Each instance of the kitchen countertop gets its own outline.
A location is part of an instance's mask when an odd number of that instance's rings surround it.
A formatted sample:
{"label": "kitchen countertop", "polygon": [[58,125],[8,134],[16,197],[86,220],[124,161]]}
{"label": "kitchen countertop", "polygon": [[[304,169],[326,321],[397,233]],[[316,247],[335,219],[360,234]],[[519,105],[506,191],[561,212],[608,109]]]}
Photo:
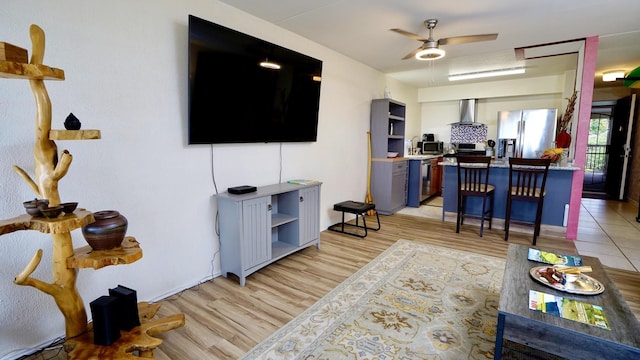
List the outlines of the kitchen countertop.
{"label": "kitchen countertop", "polygon": [[[561,166],[551,165],[549,169],[545,191],[546,193],[542,214],[542,225],[562,226],[566,215],[566,207],[571,201],[571,194],[573,186],[573,177],[580,168],[576,166]],[[500,159],[491,163],[491,170],[489,174],[489,183],[495,186],[493,220],[505,218],[509,179],[509,163]],[[454,220],[457,209],[457,163],[444,160],[438,164],[443,165],[443,213],[453,213]],[[528,221],[535,219],[536,211],[535,204],[527,202],[516,202],[513,207],[512,220]],[[467,210],[472,213],[481,213],[482,201],[468,203]],[[579,211],[579,209],[570,209],[574,211]]]}
{"label": "kitchen countertop", "polygon": [[442,156],[442,154],[427,154],[423,155],[413,155],[403,156],[405,157],[400,156],[392,158],[373,158],[372,161],[385,161],[394,162],[398,161],[419,160],[425,160],[437,158]]}
{"label": "kitchen countertop", "polygon": [[405,156],[405,159],[414,160],[425,160],[437,158],[443,156],[443,154],[425,154],[423,155],[411,155]]}
{"label": "kitchen countertop", "polygon": [[[581,168],[577,166],[571,165],[560,166],[560,163],[552,163],[549,168],[549,170],[563,170],[572,171],[581,170]],[[496,168],[509,168],[509,164],[508,161],[502,160],[492,160],[491,165],[489,166]],[[439,163],[439,165],[448,166],[457,166],[457,162],[455,162],[455,158],[448,158]]]}

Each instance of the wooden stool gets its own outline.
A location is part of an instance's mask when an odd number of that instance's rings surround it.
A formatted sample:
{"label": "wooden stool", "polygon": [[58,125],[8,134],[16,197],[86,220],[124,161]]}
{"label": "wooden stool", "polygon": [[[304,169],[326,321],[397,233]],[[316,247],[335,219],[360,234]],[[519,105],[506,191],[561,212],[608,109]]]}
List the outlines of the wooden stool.
{"label": "wooden stool", "polygon": [[[489,222],[489,229],[491,229],[493,213],[495,187],[488,183],[490,169],[491,157],[483,156],[458,156],[457,160],[458,164],[457,169],[458,178],[457,199],[457,214],[456,233],[460,233],[460,228],[463,224],[466,217],[480,220],[480,237],[483,237],[484,224],[485,220]],[[482,199],[482,207],[479,214],[474,214],[465,212],[467,197],[478,197]]]}
{"label": "wooden stool", "polygon": [[[327,229],[363,238],[367,236],[369,230],[377,231],[381,228],[378,213],[375,209],[375,204],[370,204],[361,202],[349,201],[345,201],[340,203],[334,204],[334,211],[342,211],[342,221],[331,226]],[[377,228],[367,227],[365,218],[365,214],[370,211],[374,211],[377,219]],[[351,213],[356,215],[356,224],[345,223],[345,213]],[[365,230],[363,236],[356,231],[350,232],[345,230],[345,227],[348,227]],[[359,225],[358,215],[362,218],[362,225]]]}
{"label": "wooden stool", "polygon": [[529,222],[521,220],[517,222],[524,224],[533,224],[533,238],[532,245],[536,245],[537,238],[540,232],[542,212],[544,203],[546,181],[551,159],[523,158],[509,158],[509,184],[507,196],[505,223],[505,241],[508,241],[510,223],[516,221],[511,219],[512,202],[516,201],[536,203],[536,215],[533,222]]}

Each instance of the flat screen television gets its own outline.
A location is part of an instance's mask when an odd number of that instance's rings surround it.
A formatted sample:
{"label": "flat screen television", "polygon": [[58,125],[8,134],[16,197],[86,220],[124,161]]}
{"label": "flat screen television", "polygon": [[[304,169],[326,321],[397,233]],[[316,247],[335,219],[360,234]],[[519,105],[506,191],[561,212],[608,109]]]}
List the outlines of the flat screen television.
{"label": "flat screen television", "polygon": [[[322,70],[322,61],[194,16],[189,14],[189,45],[188,144],[250,143],[263,142],[317,142],[318,115]],[[277,69],[260,66],[264,61],[281,66]]]}

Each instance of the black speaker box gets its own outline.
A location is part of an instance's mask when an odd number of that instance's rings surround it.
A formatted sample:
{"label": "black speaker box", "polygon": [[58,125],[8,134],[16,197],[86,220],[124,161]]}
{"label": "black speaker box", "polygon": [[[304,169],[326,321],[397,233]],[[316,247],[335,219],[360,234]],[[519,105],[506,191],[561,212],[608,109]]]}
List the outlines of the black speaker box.
{"label": "black speaker box", "polygon": [[243,185],[244,186],[229,187],[227,191],[231,194],[242,194],[249,193],[257,191],[257,189],[255,186]]}
{"label": "black speaker box", "polygon": [[110,296],[101,296],[90,303],[90,307],[93,320],[94,344],[101,345],[110,345],[120,338],[120,331],[118,311],[118,298]]}
{"label": "black speaker box", "polygon": [[120,329],[128,331],[135,327],[140,325],[137,301],[137,295],[135,290],[119,285],[113,289],[109,289],[109,295],[118,299],[118,316]]}

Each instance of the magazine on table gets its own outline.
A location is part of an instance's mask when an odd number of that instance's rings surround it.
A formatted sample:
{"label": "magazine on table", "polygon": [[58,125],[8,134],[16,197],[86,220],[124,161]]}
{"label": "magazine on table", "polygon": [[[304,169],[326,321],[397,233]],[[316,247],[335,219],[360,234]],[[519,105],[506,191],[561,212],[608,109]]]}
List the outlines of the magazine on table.
{"label": "magazine on table", "polygon": [[528,253],[528,259],[535,261],[554,265],[577,266],[582,266],[582,257],[575,255],[566,255],[549,252],[531,248],[529,248]]}
{"label": "magazine on table", "polygon": [[598,327],[603,329],[610,330],[610,327],[604,314],[603,308],[597,305],[586,303],[582,301],[557,296],[538,291],[530,290],[529,297],[529,308],[532,310],[587,324]]}

